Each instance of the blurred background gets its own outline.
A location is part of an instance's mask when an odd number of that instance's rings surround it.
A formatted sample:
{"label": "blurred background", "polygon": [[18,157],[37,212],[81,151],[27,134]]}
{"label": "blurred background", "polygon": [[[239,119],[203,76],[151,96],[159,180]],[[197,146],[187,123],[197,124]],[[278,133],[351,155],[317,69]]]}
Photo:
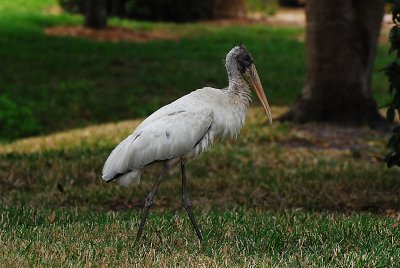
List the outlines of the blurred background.
{"label": "blurred background", "polygon": [[[41,1],[1,1],[2,58],[0,102],[1,118],[0,139],[5,141],[93,124],[148,115],[159,107],[190,91],[207,85],[223,87],[228,82],[221,62],[230,48],[240,43],[246,44],[257,57],[257,61],[263,71],[263,81],[269,81],[267,88],[273,88],[271,99],[276,105],[288,104],[294,100],[301,88],[305,72],[303,39],[304,11],[296,1],[281,1],[284,6],[296,7],[280,12],[282,6],[276,1],[251,0],[246,1],[96,1],[72,0]],[[282,72],[280,66],[286,65],[290,58],[297,59],[288,70]],[[276,28],[279,24],[292,27]],[[288,81],[283,77],[292,77]]]}
{"label": "blurred background", "polygon": [[[274,106],[288,106],[295,101],[306,81],[305,16],[303,1],[246,0],[166,1],[104,1],[62,0],[58,1],[40,0],[36,1],[1,1],[2,65],[1,69],[0,114],[1,118],[0,139],[6,141],[99,123],[145,116],[174,99],[195,89],[205,86],[224,87],[227,83],[226,71],[221,63],[229,49],[240,43],[245,44],[254,56],[269,98]],[[388,56],[387,34],[390,24],[385,22],[381,32],[372,82],[373,95],[380,106],[387,103],[390,96],[386,93],[389,84],[383,73],[378,71],[389,61]]]}

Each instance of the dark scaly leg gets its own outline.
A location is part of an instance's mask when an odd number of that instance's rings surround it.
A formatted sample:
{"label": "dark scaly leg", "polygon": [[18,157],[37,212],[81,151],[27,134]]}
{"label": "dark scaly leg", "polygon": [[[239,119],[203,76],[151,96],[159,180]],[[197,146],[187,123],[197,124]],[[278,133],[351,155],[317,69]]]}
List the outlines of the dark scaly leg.
{"label": "dark scaly leg", "polygon": [[141,220],[138,231],[137,230],[136,241],[138,241],[139,240],[143,232],[144,225],[145,225],[149,210],[152,205],[154,197],[157,191],[169,168],[169,166],[166,161],[162,170],[162,171],[154,185],[151,191],[148,195],[146,199],[144,209],[143,211]]}
{"label": "dark scaly leg", "polygon": [[189,197],[187,193],[186,184],[186,174],[185,161],[182,160],[181,164],[182,178],[182,199],[183,205],[186,210],[188,215],[195,230],[197,236],[200,241],[202,241],[202,236],[199,229],[195,218],[193,212],[191,208],[191,205]]}

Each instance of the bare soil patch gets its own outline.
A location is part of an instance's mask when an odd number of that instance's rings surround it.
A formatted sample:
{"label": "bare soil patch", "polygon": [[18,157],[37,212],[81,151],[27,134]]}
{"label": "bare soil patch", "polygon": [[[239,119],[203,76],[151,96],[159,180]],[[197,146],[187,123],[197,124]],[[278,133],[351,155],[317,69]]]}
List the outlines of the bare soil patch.
{"label": "bare soil patch", "polygon": [[156,40],[174,40],[179,39],[178,35],[173,33],[161,30],[136,30],[120,27],[108,27],[105,29],[93,29],[81,26],[56,26],[44,29],[46,34],[52,36],[59,36],[78,37],[90,39],[100,41],[117,42],[124,41],[141,43]]}
{"label": "bare soil patch", "polygon": [[277,13],[272,16],[267,16],[263,14],[257,13],[253,13],[241,18],[227,19],[205,20],[200,23],[213,25],[217,26],[226,27],[237,25],[263,24],[267,25],[276,26],[284,26],[305,27],[305,13],[303,8],[296,8],[292,9],[280,8]]}
{"label": "bare soil patch", "polygon": [[339,150],[364,150],[370,148],[378,149],[383,146],[381,138],[384,133],[367,128],[369,127],[362,128],[339,126],[328,124],[311,124],[297,125],[296,123],[291,131],[296,133],[296,137],[282,142],[284,144],[294,148],[304,147],[316,150],[332,149]]}

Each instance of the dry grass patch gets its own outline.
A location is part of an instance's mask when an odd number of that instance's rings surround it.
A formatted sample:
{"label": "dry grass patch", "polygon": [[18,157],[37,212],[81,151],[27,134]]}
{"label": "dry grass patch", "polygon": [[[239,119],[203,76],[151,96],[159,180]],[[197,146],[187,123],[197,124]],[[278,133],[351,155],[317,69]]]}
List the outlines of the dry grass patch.
{"label": "dry grass patch", "polygon": [[[188,163],[189,190],[195,207],[204,211],[243,207],[255,209],[259,208],[277,210],[292,208],[301,208],[314,211],[328,210],[333,211],[370,211],[376,213],[397,212],[400,205],[400,200],[397,194],[400,190],[398,170],[386,168],[382,158],[385,153],[385,145],[386,137],[379,133],[368,129],[342,128],[325,125],[299,125],[276,123],[269,127],[264,112],[259,108],[252,108],[249,112],[248,120],[237,141],[226,140],[215,145],[210,151],[195,161]],[[121,210],[141,207],[145,197],[152,187],[153,181],[159,171],[157,166],[144,172],[142,183],[131,188],[124,188],[115,183],[105,184],[101,179],[102,166],[108,155],[117,143],[124,138],[139,124],[140,119],[113,124],[107,124],[69,131],[48,136],[21,140],[7,145],[0,146],[0,187],[3,193],[0,202],[5,205],[26,205],[34,207],[78,207],[83,210],[91,209],[100,210]],[[155,208],[180,210],[180,190],[179,169],[173,169],[160,188],[155,201]],[[273,107],[273,115],[280,115],[286,108]]]}
{"label": "dry grass patch", "polygon": [[104,29],[94,29],[81,26],[52,26],[54,27],[47,28],[43,31],[48,35],[52,36],[71,37],[77,37],[91,39],[99,41],[118,42],[122,41],[131,42],[141,43],[156,40],[176,40],[180,38],[177,33],[159,29],[155,30],[147,30],[131,29],[120,27],[110,26]]}

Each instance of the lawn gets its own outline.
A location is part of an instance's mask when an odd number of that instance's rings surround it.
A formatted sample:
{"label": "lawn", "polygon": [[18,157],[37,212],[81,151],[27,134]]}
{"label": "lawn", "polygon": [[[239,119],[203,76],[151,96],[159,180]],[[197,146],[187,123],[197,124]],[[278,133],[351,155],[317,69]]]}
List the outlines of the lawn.
{"label": "lawn", "polygon": [[[136,29],[169,31],[181,37],[176,40],[153,41],[146,43],[118,42],[101,42],[79,38],[46,36],[43,31],[47,26],[77,25],[83,22],[79,16],[52,12],[56,0],[22,1],[0,0],[0,103],[12,107],[33,122],[32,132],[20,132],[15,135],[38,135],[22,139],[2,134],[3,142],[0,146],[0,267],[41,266],[117,266],[121,267],[210,266],[290,267],[297,266],[338,267],[396,267],[400,261],[399,227],[400,213],[400,178],[398,169],[386,169],[384,162],[386,135],[369,129],[343,128],[327,125],[278,123],[268,126],[266,116],[257,102],[251,107],[246,124],[236,141],[227,140],[215,145],[210,152],[187,164],[189,194],[204,237],[204,244],[199,243],[181,206],[179,170],[173,168],[158,191],[141,241],[135,245],[134,240],[144,200],[160,170],[157,166],[146,171],[140,184],[126,189],[115,183],[105,184],[100,177],[102,166],[110,151],[140,123],[142,118],[158,107],[179,96],[204,85],[223,87],[226,83],[226,76],[222,61],[225,54],[233,45],[242,42],[251,50],[271,104],[274,117],[282,114],[295,99],[301,88],[306,71],[305,67],[304,44],[298,39],[304,29],[249,25],[217,26],[207,23],[182,25],[111,20],[111,24]],[[380,45],[373,85],[375,96],[380,104],[385,103],[387,82],[378,70],[387,60],[387,45]],[[0,116],[6,110],[0,106]]]}
{"label": "lawn", "polygon": [[213,212],[201,214],[199,218],[204,234],[204,244],[199,244],[184,213],[160,212],[151,215],[145,237],[138,245],[133,243],[136,229],[139,219],[138,214],[127,211],[103,213],[93,212],[78,213],[66,210],[47,211],[28,209],[1,209],[0,229],[2,265],[22,267],[31,266],[55,266],[70,267],[83,266],[158,267],[194,266],[199,267],[294,267],[304,266],[331,267],[394,267],[400,262],[400,232],[398,228],[393,228],[394,219],[365,214],[355,215],[345,215],[296,211],[284,211],[277,213],[261,211],[228,211],[220,213]]}
{"label": "lawn", "polygon": [[[141,183],[130,188],[121,187],[116,183],[106,184],[100,180],[101,167],[113,146],[141,121],[134,120],[88,127],[47,136],[20,140],[0,147],[1,231],[0,255],[6,263],[18,265],[73,265],[166,266],[176,263],[183,265],[202,266],[218,265],[277,266],[309,265],[334,267],[341,266],[394,266],[400,260],[399,233],[400,182],[398,170],[385,168],[382,158],[385,138],[380,133],[367,129],[337,128],[328,125],[324,126],[307,125],[303,126],[277,123],[268,128],[265,115],[261,108],[251,108],[247,123],[237,141],[226,141],[215,145],[213,149],[198,160],[188,163],[188,190],[205,239],[204,244],[200,245],[181,206],[179,170],[173,169],[158,191],[142,240],[135,246],[134,239],[140,216],[140,210],[158,172],[157,166],[145,172]],[[273,114],[278,115],[285,109],[273,107]]]}

